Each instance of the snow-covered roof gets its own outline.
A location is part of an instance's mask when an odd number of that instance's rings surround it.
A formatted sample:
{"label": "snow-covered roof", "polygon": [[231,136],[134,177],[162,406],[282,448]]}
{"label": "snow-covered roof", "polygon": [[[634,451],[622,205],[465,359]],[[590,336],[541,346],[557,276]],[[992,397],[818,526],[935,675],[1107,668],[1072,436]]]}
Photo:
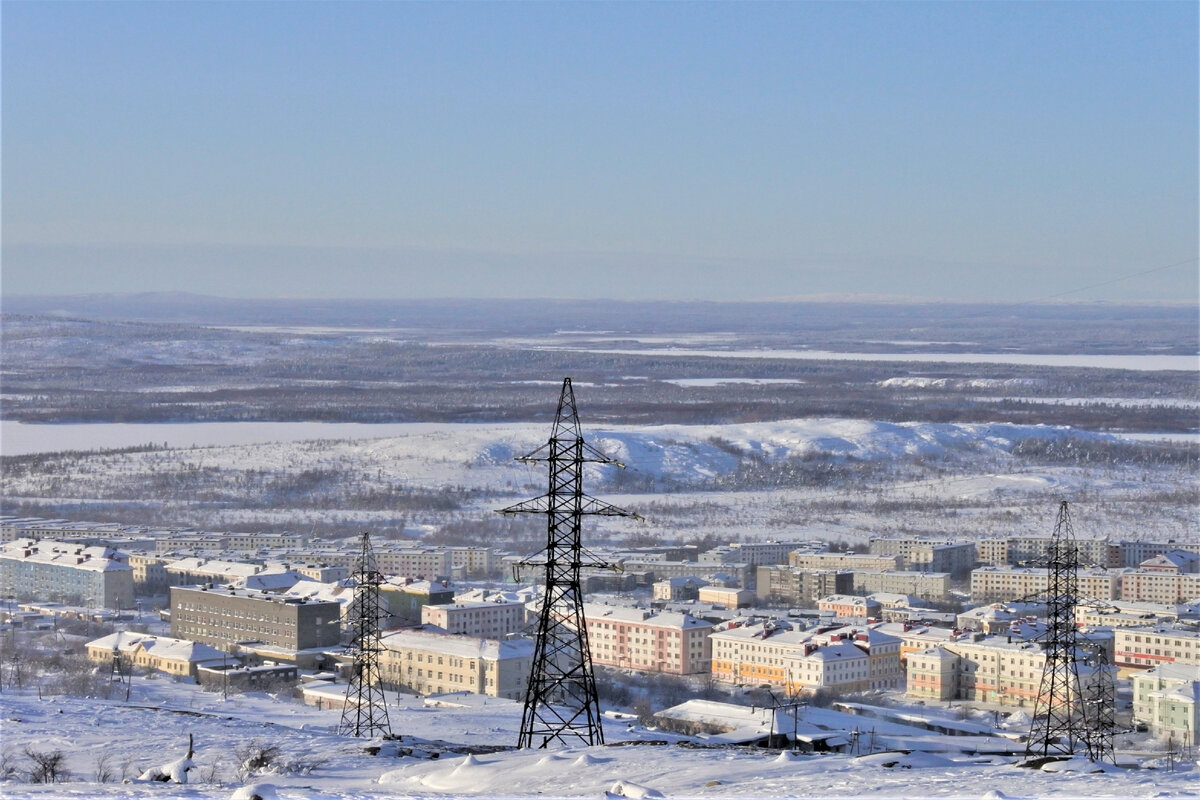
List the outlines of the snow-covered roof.
{"label": "snow-covered roof", "polygon": [[679,629],[712,628],[712,623],[682,612],[663,611],[590,603],[584,605],[584,617],[589,620],[601,620],[606,618],[615,621],[640,624],[647,626]]}
{"label": "snow-covered roof", "polygon": [[58,565],[75,569],[98,572],[131,571],[131,567],[118,552],[108,547],[79,545],[49,540],[18,539],[0,546],[0,558],[22,562]]}
{"label": "snow-covered roof", "polygon": [[449,633],[437,633],[425,630],[407,629],[383,634],[380,640],[383,648],[393,650],[422,649],[460,657],[496,660],[532,657],[534,644],[533,639],[517,638],[502,640],[486,639]]}
{"label": "snow-covered roof", "polygon": [[165,659],[192,663],[224,660],[230,657],[226,653],[208,645],[187,640],[126,631],[120,631],[87,643],[87,648],[109,650],[116,649],[123,653],[132,652],[140,648],[150,652],[154,655]]}

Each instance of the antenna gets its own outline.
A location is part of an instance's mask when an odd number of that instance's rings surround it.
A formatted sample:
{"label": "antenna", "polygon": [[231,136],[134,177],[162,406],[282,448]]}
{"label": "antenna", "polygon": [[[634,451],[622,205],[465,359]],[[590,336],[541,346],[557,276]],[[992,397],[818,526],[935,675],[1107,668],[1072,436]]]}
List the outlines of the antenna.
{"label": "antenna", "polygon": [[547,494],[501,510],[500,513],[539,513],[547,516],[547,545],[539,555],[525,559],[518,566],[545,565],[545,587],[518,744],[518,748],[547,747],[553,740],[565,745],[575,738],[590,746],[604,742],[596,688],[582,605],[580,570],[583,566],[607,568],[613,566],[590,557],[586,563],[581,540],[581,524],[583,515],[638,517],[637,515],[588,496],[581,491],[584,463],[619,464],[583,441],[570,377],[564,379],[550,441],[517,461],[548,463],[549,483]]}

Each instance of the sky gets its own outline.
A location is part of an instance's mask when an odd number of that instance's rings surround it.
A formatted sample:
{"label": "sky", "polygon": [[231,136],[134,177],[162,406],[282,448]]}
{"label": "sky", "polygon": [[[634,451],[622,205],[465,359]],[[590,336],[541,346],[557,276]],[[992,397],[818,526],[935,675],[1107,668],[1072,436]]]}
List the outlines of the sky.
{"label": "sky", "polygon": [[1198,300],[1198,4],[1194,2],[764,3],[6,2],[2,5],[2,294],[180,291],[237,297],[522,297],[747,300],[854,294],[964,300]]}

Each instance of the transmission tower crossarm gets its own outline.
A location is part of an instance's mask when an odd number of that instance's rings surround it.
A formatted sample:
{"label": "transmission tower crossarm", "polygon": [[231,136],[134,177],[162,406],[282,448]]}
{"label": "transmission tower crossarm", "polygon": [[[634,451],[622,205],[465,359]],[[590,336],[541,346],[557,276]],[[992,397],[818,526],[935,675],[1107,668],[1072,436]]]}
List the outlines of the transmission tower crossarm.
{"label": "transmission tower crossarm", "polygon": [[[576,508],[564,507],[561,497],[551,494],[545,494],[496,511],[502,514],[529,513],[569,513],[576,512]],[[586,495],[578,495],[578,514],[589,515],[628,517],[638,519],[643,519],[640,515]]]}

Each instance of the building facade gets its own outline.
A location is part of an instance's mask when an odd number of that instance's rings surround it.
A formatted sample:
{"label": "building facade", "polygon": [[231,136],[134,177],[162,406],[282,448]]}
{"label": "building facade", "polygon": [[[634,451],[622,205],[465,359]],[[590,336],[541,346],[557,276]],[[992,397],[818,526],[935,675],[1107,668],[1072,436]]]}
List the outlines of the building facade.
{"label": "building facade", "polygon": [[0,546],[0,593],[7,597],[59,602],[87,607],[116,609],[133,607],[134,589],[133,571],[128,562],[128,556],[108,547],[75,545],[51,540],[17,539]]}
{"label": "building facade", "polygon": [[319,601],[244,590],[220,589],[209,590],[203,587],[171,587],[171,636],[208,644],[231,651],[239,644],[245,642],[258,642],[290,651],[335,647],[340,643],[340,603]]}
{"label": "building facade", "polygon": [[423,695],[463,691],[520,701],[528,683],[533,659],[534,641],[522,638],[497,641],[470,636],[406,630],[389,633],[381,637],[380,670],[382,683],[386,689],[414,692]]}
{"label": "building facade", "polygon": [[621,668],[680,675],[703,673],[710,671],[712,653],[709,635],[713,624],[685,613],[669,612],[593,604],[584,604],[584,617],[593,663]]}
{"label": "building facade", "polygon": [[509,634],[519,632],[526,626],[526,605],[522,602],[460,602],[442,605],[424,605],[421,610],[421,623],[433,625],[451,633],[489,639],[502,639]]}

